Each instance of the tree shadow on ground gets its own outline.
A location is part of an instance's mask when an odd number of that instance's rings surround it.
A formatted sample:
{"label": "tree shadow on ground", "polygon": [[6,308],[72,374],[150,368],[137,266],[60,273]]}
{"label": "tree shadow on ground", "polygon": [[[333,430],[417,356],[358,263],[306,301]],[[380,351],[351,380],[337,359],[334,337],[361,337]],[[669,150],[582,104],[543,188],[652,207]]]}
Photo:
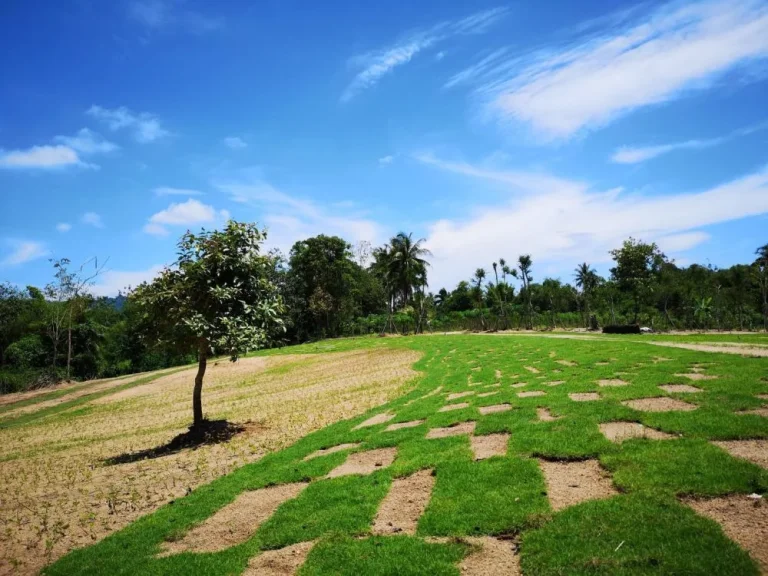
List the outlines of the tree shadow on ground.
{"label": "tree shadow on ground", "polygon": [[193,449],[203,445],[211,445],[226,442],[248,428],[244,425],[231,423],[226,420],[206,420],[199,426],[190,426],[188,431],[178,435],[167,443],[160,446],[135,452],[129,452],[105,459],[103,463],[107,465],[115,465],[136,462],[142,460],[148,460],[176,453],[189,448]]}

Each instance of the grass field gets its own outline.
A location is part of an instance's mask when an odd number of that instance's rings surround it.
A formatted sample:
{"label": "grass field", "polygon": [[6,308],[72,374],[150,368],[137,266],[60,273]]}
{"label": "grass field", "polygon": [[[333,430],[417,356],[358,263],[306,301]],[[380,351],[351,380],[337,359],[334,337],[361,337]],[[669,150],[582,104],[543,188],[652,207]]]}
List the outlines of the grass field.
{"label": "grass field", "polygon": [[[250,423],[249,431],[225,444],[129,464],[103,466],[103,457],[159,445],[183,429],[189,414],[190,370],[126,379],[75,397],[56,391],[0,406],[2,477],[6,490],[0,502],[5,532],[0,536],[6,570],[30,573],[52,559],[46,574],[351,574],[751,574],[768,571],[768,508],[759,497],[768,487],[768,359],[758,356],[692,350],[661,346],[633,338],[484,335],[438,335],[421,337],[335,340],[259,354],[238,365],[214,367],[203,397],[209,416]],[[732,340],[735,335],[696,337],[653,338],[685,343],[737,342],[759,349],[766,337]]]}

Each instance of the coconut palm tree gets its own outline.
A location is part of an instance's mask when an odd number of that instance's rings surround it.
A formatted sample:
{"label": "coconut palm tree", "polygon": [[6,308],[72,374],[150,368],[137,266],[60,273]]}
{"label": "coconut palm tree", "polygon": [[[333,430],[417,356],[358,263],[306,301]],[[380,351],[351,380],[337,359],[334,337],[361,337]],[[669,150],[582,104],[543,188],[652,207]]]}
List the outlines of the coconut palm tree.
{"label": "coconut palm tree", "polygon": [[519,277],[523,284],[523,288],[526,294],[526,301],[527,313],[526,328],[530,330],[533,328],[533,310],[532,301],[531,284],[533,279],[531,275],[532,263],[531,255],[520,255],[518,259],[518,270],[511,270],[513,276],[518,277],[518,271],[519,269]]}
{"label": "coconut palm tree", "polygon": [[431,252],[423,246],[425,239],[413,240],[412,234],[401,232],[390,240],[390,252],[389,273],[393,283],[393,287],[400,299],[401,305],[405,305],[411,298],[415,289],[423,288],[427,285],[426,278],[426,270],[429,265],[425,257],[431,256]]}
{"label": "coconut palm tree", "polygon": [[576,267],[574,271],[575,285],[581,289],[584,302],[585,309],[586,325],[589,326],[590,318],[590,300],[593,289],[596,287],[598,278],[594,269],[585,262]]}
{"label": "coconut palm tree", "polygon": [[485,329],[485,321],[483,311],[483,296],[482,283],[486,277],[486,273],[483,268],[479,268],[475,270],[474,279],[477,283],[475,287],[475,294],[477,302],[477,307],[480,313],[481,326],[484,331]]}

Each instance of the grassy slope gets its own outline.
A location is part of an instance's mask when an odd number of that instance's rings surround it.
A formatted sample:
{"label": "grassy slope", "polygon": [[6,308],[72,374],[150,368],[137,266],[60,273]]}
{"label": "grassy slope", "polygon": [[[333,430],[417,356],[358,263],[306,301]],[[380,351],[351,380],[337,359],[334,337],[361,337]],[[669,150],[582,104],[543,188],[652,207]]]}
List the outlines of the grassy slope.
{"label": "grassy slope", "polygon": [[[766,360],[654,347],[608,339],[594,341],[466,335],[423,338],[341,340],[291,348],[290,353],[328,352],[373,346],[411,347],[426,353],[416,366],[424,375],[413,392],[354,420],[337,423],[198,489],[93,546],[69,554],[45,570],[49,574],[239,574],[258,551],[322,537],[302,569],[302,574],[459,574],[456,563],[469,549],[460,543],[428,543],[419,537],[353,538],[369,533],[372,519],[393,478],[426,468],[434,468],[437,480],[432,499],[418,526],[418,536],[522,533],[521,557],[526,574],[757,574],[757,566],[712,523],[676,502],[675,495],[764,492],[768,486],[766,471],[715,448],[706,439],[768,438],[768,420],[759,417],[735,415],[733,411],[761,405],[755,394],[768,392]],[[247,542],[218,553],[153,557],[164,540],[172,540],[231,501],[241,492],[274,484],[315,480],[297,499],[285,503]],[[553,514],[545,497],[546,487],[532,456],[563,459],[600,458],[624,493],[607,501],[589,502]],[[720,378],[695,383],[705,391],[692,396],[672,395],[701,405],[694,412],[649,414],[635,411],[619,403],[626,399],[666,395],[656,387],[661,384],[689,382],[674,374],[688,372],[695,362],[706,362],[706,372]],[[361,449],[398,446],[396,463],[369,476],[320,479],[347,457],[342,452],[303,462],[303,457],[317,449],[349,442],[362,442]],[[477,420],[476,434],[511,432],[508,456],[472,463],[467,436],[426,441],[425,429]],[[633,440],[615,446],[598,433],[599,422],[632,419],[685,437],[669,441]],[[365,417],[386,410],[396,414],[395,421],[425,419],[427,425],[385,433],[382,426],[352,430]],[[495,396],[461,398],[471,405],[466,409],[441,413],[436,410],[447,402],[442,394],[421,398],[441,384],[444,392],[499,390]],[[519,399],[511,383],[527,381],[526,390],[543,390],[547,396]],[[514,407],[511,411],[481,417],[477,407],[507,402]],[[567,393],[599,391],[601,402],[572,403]],[[631,385],[619,388],[598,388],[597,378],[616,378],[616,372]],[[535,408],[546,407],[563,418],[554,422],[538,422]],[[578,366],[564,366],[555,360],[573,360]],[[550,380],[565,380],[566,384],[549,388]],[[536,367],[540,374],[529,373],[524,366]],[[659,355],[673,360],[653,363]]]}

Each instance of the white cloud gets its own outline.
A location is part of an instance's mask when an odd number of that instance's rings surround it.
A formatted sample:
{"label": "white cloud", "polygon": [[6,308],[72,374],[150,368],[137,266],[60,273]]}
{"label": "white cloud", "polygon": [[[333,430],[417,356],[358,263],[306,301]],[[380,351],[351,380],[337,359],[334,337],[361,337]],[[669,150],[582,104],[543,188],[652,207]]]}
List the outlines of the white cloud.
{"label": "white cloud", "polygon": [[82,215],[81,220],[82,223],[92,226],[96,228],[104,228],[104,224],[100,215],[94,212],[87,212]]}
{"label": "white cloud", "polygon": [[144,228],[145,233],[158,236],[164,236],[169,234],[168,226],[186,226],[215,223],[229,219],[229,214],[226,210],[216,211],[212,206],[204,204],[194,199],[190,199],[182,203],[173,203],[167,208],[151,216]]}
{"label": "white cloud", "polygon": [[762,123],[757,125],[736,130],[724,136],[706,139],[693,139],[685,141],[651,146],[625,146],[616,150],[611,159],[614,163],[629,164],[634,164],[646,161],[661,155],[678,150],[691,149],[703,149],[716,146],[740,136],[744,136],[768,128],[768,123]]}
{"label": "white cloud", "polygon": [[148,143],[169,135],[168,131],[164,129],[156,115],[146,112],[136,113],[125,107],[109,109],[94,105],[85,112],[105,124],[110,130],[115,131],[127,128],[131,130],[135,140],[141,143]]}
{"label": "white cloud", "polygon": [[91,287],[91,292],[96,296],[108,296],[112,297],[116,296],[119,292],[126,293],[129,288],[134,288],[143,282],[150,281],[159,274],[163,267],[162,265],[155,265],[145,270],[131,271],[124,271],[108,270],[104,272],[99,276],[95,285]]}
{"label": "white cloud", "polygon": [[224,28],[225,22],[223,18],[208,16],[191,10],[184,7],[183,2],[175,2],[171,0],[134,0],[128,4],[128,15],[148,29],[154,31],[164,31],[179,30],[194,34],[202,34],[216,31]]}
{"label": "white cloud", "polygon": [[270,184],[259,179],[250,179],[245,181],[225,182],[215,183],[216,188],[229,195],[231,200],[242,204],[258,207],[261,211],[260,222],[269,228],[269,245],[277,247],[287,254],[294,242],[320,234],[337,235],[352,243],[365,239],[375,244],[383,239],[382,228],[378,223],[351,209],[352,207],[343,202],[336,202],[331,209],[324,207],[310,200],[296,198],[277,189]]}
{"label": "white cloud", "polygon": [[350,66],[359,70],[341,96],[341,102],[347,102],[364,90],[373,86],[384,76],[390,73],[396,68],[407,63],[419,53],[452,36],[482,33],[507,13],[507,8],[494,8],[477,13],[457,21],[440,23],[430,28],[413,31],[388,47],[366,53],[350,59]]}
{"label": "white cloud", "polygon": [[599,127],[636,109],[677,99],[708,87],[724,73],[768,57],[768,4],[754,0],[717,0],[686,4],[672,3],[637,19],[637,13],[630,13],[634,20],[628,25],[618,25],[614,21],[600,33],[583,34],[569,44],[522,56],[507,57],[502,53],[495,53],[448,81],[449,86],[464,82],[474,84],[478,93],[485,101],[488,111],[504,122],[518,122],[532,126],[536,133],[545,139],[567,138],[583,130]]}
{"label": "white cloud", "polygon": [[57,136],[55,140],[85,155],[94,154],[102,154],[112,152],[120,148],[115,144],[105,140],[103,137],[87,128],[83,128],[74,136]]}
{"label": "white cloud", "polygon": [[[502,256],[511,261],[524,252],[532,254],[535,265],[568,270],[578,261],[601,263],[609,261],[608,251],[630,236],[656,242],[672,255],[692,248],[709,239],[702,227],[768,212],[768,167],[759,171],[704,191],[645,197],[617,190],[595,191],[576,182],[559,186],[555,177],[548,192],[543,188],[531,194],[520,194],[515,177],[510,182],[512,188],[509,201],[496,206],[486,207],[463,219],[440,219],[429,226],[427,245],[434,254],[430,283],[433,289],[453,286],[457,281],[468,278],[484,257],[489,262]],[[481,179],[499,182],[497,173],[478,168],[464,173]]]}
{"label": "white cloud", "polygon": [[238,137],[226,137],[223,141],[225,145],[234,150],[246,148],[248,145],[244,140]]}
{"label": "white cloud", "polygon": [[44,243],[36,241],[26,241],[10,240],[6,242],[12,247],[12,252],[5,257],[0,263],[5,266],[13,266],[23,264],[27,262],[47,256],[49,253]]}
{"label": "white cloud", "polygon": [[394,159],[394,155],[387,155],[378,159],[378,163],[381,167],[382,166],[388,165],[392,163]]}
{"label": "white cloud", "polygon": [[61,222],[56,225],[56,229],[58,232],[65,233],[70,231],[72,227],[71,224],[65,222]]}
{"label": "white cloud", "polygon": [[54,169],[69,166],[85,166],[74,149],[63,145],[52,146],[44,145],[42,146],[34,146],[26,150],[0,151],[0,168],[39,169]]}
{"label": "white cloud", "polygon": [[169,187],[158,187],[154,189],[155,195],[160,196],[171,196],[175,195],[192,196],[197,196],[204,195],[204,193],[200,191],[193,189],[189,189]]}

